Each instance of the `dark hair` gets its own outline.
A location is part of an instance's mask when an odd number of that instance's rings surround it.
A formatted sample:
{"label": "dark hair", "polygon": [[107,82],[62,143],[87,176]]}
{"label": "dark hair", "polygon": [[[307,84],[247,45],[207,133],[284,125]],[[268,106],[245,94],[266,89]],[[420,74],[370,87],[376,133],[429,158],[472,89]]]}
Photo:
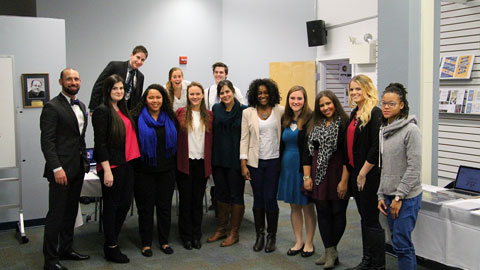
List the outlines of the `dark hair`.
{"label": "dark hair", "polygon": [[291,124],[294,118],[294,113],[289,104],[289,99],[291,94],[298,91],[298,92],[302,92],[304,99],[304,104],[301,110],[301,112],[297,120],[297,126],[299,130],[302,130],[304,125],[311,117],[312,112],[308,105],[308,103],[307,94],[305,88],[303,86],[295,85],[289,91],[287,95],[284,115],[283,116],[282,126],[285,128]]}
{"label": "dark hair", "polygon": [[146,48],[142,45],[138,45],[133,49],[132,54],[134,55],[140,52],[145,54],[146,58],[148,58],[148,52]]}
{"label": "dark hair", "polygon": [[[189,91],[191,87],[199,87],[201,90],[203,95],[204,93],[204,89],[202,85],[200,83],[193,81],[188,85],[187,90],[187,103],[186,110],[184,114],[182,119],[180,121],[181,126],[184,131],[187,131],[188,129],[193,127],[192,105],[188,97]],[[200,106],[200,122],[204,125],[206,133],[207,132],[209,132],[209,124],[211,120],[205,102],[205,95],[202,99]]]}
{"label": "dark hair", "polygon": [[276,82],[271,79],[267,78],[263,79],[256,79],[250,83],[249,90],[248,89],[247,96],[248,102],[250,107],[257,107],[258,103],[258,88],[262,85],[266,87],[268,91],[269,96],[269,100],[268,105],[272,107],[276,106],[275,105],[280,103],[280,96],[278,87],[276,83]]}
{"label": "dark hair", "polygon": [[337,96],[333,92],[329,90],[325,90],[318,93],[316,97],[315,102],[314,110],[312,120],[308,128],[308,135],[312,131],[314,127],[322,124],[327,119],[324,114],[320,110],[320,100],[322,97],[326,97],[330,99],[334,105],[335,110],[332,116],[333,119],[340,119],[340,130],[344,130],[348,124],[349,118],[339,100]]}
{"label": "dark hair", "polygon": [[79,71],[74,68],[66,67],[68,68],[63,69],[60,74],[60,79],[63,80],[63,76],[64,72],[65,71],[70,69],[78,72]]}
{"label": "dark hair", "polygon": [[[110,135],[109,140],[115,145],[119,145],[124,144],[125,140],[126,133],[125,126],[121,118],[115,110],[111,102],[111,92],[113,87],[116,83],[120,82],[124,84],[123,78],[116,74],[107,77],[104,81],[103,86],[103,102],[106,107],[110,109],[112,120],[110,131]],[[118,101],[117,105],[122,114],[126,116],[130,121],[133,127],[135,126],[134,122],[131,117],[126,105],[125,96],[123,98],[119,101]]]}
{"label": "dark hair", "polygon": [[[400,99],[400,101],[404,103],[404,106],[401,110],[399,114],[399,118],[408,118],[409,112],[409,108],[408,101],[406,96],[408,92],[407,91],[403,84],[399,83],[390,83],[385,89],[382,94],[382,98],[386,93],[394,93],[398,95]],[[389,120],[383,117],[382,118],[382,123],[387,125],[388,121]]]}
{"label": "dark hair", "polygon": [[159,92],[162,96],[162,104],[160,110],[165,111],[170,118],[174,121],[175,121],[176,117],[175,113],[173,111],[172,105],[169,99],[168,93],[164,87],[158,84],[152,84],[147,87],[147,89],[143,94],[140,100],[137,104],[130,112],[133,118],[138,118],[143,108],[147,106],[147,97],[150,92],[151,91],[155,90]]}
{"label": "dark hair", "polygon": [[217,96],[220,96],[221,89],[226,85],[234,94],[235,92],[235,90],[232,82],[228,80],[223,80],[219,82],[217,88]]}
{"label": "dark hair", "polygon": [[228,75],[228,66],[222,62],[217,62],[212,65],[212,70],[214,73],[215,69],[215,68],[220,67],[226,68],[225,69],[225,74]]}

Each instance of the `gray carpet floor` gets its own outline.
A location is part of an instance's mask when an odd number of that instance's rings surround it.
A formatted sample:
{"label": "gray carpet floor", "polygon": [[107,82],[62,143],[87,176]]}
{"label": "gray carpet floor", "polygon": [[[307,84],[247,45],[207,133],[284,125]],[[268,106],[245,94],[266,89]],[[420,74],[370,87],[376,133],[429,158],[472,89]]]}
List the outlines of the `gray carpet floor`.
{"label": "gray carpet floor", "polygon": [[[178,236],[177,221],[175,208],[172,212],[172,227],[170,235],[170,243],[175,252],[171,255],[165,255],[159,248],[158,244],[154,244],[153,251],[153,257],[147,258],[143,257],[140,252],[140,241],[138,231],[138,221],[136,213],[128,217],[122,230],[119,241],[122,251],[132,260],[127,264],[114,264],[105,260],[103,254],[103,236],[98,230],[98,222],[90,221],[75,230],[75,250],[84,254],[88,254],[92,257],[86,261],[62,261],[62,264],[71,269],[98,270],[127,269],[200,269],[225,270],[248,269],[323,269],[323,267],[314,264],[315,260],[323,253],[323,246],[317,229],[315,237],[316,254],[308,258],[303,258],[299,255],[295,256],[287,256],[286,251],[295,244],[290,221],[290,206],[279,201],[280,209],[279,227],[277,237],[277,249],[274,253],[254,252],[252,248],[255,238],[255,232],[251,207],[253,198],[249,195],[245,195],[246,205],[246,211],[240,232],[240,241],[232,247],[219,248],[219,243],[206,243],[206,238],[216,230],[216,219],[213,211],[204,212],[203,225],[202,249],[198,250],[184,250]],[[20,245],[13,230],[0,232],[0,269],[43,269],[42,243],[43,239],[43,227],[29,228],[25,229],[30,243]],[[361,256],[360,220],[354,201],[350,200],[347,213],[348,223],[346,231],[338,247],[340,263],[335,269],[344,269],[355,265],[359,263]],[[440,270],[449,268],[430,261],[421,260],[418,267],[419,270],[430,269]],[[390,255],[386,255],[386,269],[397,269],[397,263],[396,258]],[[94,204],[82,205],[83,213],[93,212]]]}

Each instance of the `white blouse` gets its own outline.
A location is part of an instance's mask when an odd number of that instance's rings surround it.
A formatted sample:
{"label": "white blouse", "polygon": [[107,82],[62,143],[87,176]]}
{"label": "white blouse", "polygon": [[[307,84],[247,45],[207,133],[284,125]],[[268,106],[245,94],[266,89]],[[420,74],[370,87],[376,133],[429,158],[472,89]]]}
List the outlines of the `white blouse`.
{"label": "white blouse", "polygon": [[193,120],[192,124],[192,128],[189,128],[188,135],[188,141],[189,159],[204,159],[205,136],[205,126],[201,124],[200,117],[200,112],[192,111],[192,116]]}
{"label": "white blouse", "polygon": [[259,116],[259,159],[267,160],[270,159],[279,158],[279,139],[277,133],[277,120],[273,111],[266,120],[262,120]]}

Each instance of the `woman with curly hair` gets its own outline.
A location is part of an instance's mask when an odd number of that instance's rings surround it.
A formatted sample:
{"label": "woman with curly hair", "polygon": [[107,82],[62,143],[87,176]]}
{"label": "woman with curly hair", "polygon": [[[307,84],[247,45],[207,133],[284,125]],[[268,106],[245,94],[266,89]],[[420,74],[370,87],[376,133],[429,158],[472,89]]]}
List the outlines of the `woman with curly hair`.
{"label": "woman with curly hair", "polygon": [[385,237],[385,233],[380,224],[379,219],[379,211],[377,207],[378,200],[377,193],[380,181],[380,170],[378,166],[379,146],[379,131],[381,123],[382,113],[379,107],[377,107],[379,99],[377,90],[373,84],[372,80],[366,75],[357,75],[352,78],[348,86],[349,98],[349,104],[354,109],[351,113],[345,143],[345,160],[350,175],[349,188],[356,202],[357,208],[361,218],[361,223],[363,254],[362,262],[349,270],[362,269],[384,269],[385,265],[385,248],[384,243]]}
{"label": "woman with curly hair", "polygon": [[178,173],[177,184],[180,196],[179,203],[179,232],[185,249],[190,250],[193,248],[200,249],[201,245],[200,239],[202,235],[201,228],[203,213],[203,198],[205,191],[207,179],[212,172],[211,166],[212,144],[212,131],[213,115],[211,111],[207,110],[204,99],[204,90],[201,84],[193,81],[187,88],[187,103],[186,107],[178,109],[176,113],[179,124],[178,135],[177,167]]}
{"label": "woman with curly hair", "polygon": [[409,116],[409,107],[407,97],[407,91],[401,83],[390,83],[383,92],[382,103],[383,123],[381,129],[380,143],[381,165],[381,182],[378,191],[378,208],[387,217],[392,239],[393,248],[398,258],[398,269],[407,270],[416,270],[416,257],[411,235],[415,226],[422,199],[421,166],[421,134],[415,116]]}
{"label": "woman with curly hair", "polygon": [[186,90],[187,92],[187,87],[191,82],[183,79],[183,72],[181,68],[177,67],[172,67],[169,71],[168,81],[165,86],[174,112],[180,108],[187,106],[187,97]]}
{"label": "woman with curly hair", "polygon": [[[240,148],[241,170],[243,178],[250,181],[254,195],[253,211],[254,215],[256,234],[256,241],[253,247],[254,251],[261,251],[265,246],[265,252],[273,252],[276,248],[276,235],[278,223],[279,210],[277,200],[277,193],[279,176],[280,158],[280,153],[279,149],[281,137],[281,119],[285,108],[279,104],[280,100],[280,96],[277,84],[272,79],[256,79],[250,84],[247,96],[248,96],[249,108],[245,109],[242,115]],[[267,234],[267,243],[265,244],[264,234],[265,226],[265,215],[268,223]]]}
{"label": "woman with curly hair", "polygon": [[136,124],[141,157],[135,165],[135,176],[134,192],[136,203],[138,209],[139,229],[142,245],[141,254],[147,257],[152,257],[152,247],[154,216],[154,211],[156,207],[157,226],[160,248],[166,254],[172,254],[173,250],[168,243],[171,221],[171,212],[172,200],[175,184],[175,157],[177,146],[176,116],[172,109],[167,92],[161,85],[153,84],[147,88],[138,104],[131,112],[133,118]]}
{"label": "woman with curly hair", "polygon": [[316,98],[313,117],[307,130],[307,138],[303,154],[304,186],[310,198],[314,200],[317,212],[318,225],[325,251],[323,255],[317,260],[315,264],[323,265],[324,269],[331,269],[339,262],[338,257],[337,246],[346,229],[346,211],[348,204],[348,196],[346,196],[349,174],[344,162],[344,143],[348,121],[348,117],[337,97],[332,91],[327,90],[319,93]]}

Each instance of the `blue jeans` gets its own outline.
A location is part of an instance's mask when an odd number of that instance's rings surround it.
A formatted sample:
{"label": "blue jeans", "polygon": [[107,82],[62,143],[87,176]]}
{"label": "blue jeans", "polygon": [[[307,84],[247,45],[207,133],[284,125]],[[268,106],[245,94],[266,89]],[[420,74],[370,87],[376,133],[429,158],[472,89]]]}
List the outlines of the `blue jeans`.
{"label": "blue jeans", "polygon": [[390,213],[390,205],[395,196],[385,196],[385,201],[387,208],[388,222],[391,233],[391,237],[394,251],[395,251],[398,257],[398,269],[406,270],[415,269],[417,265],[415,251],[411,238],[411,234],[415,226],[419,210],[420,210],[422,198],[422,193],[416,197],[402,200],[402,205],[397,218],[393,219]]}

